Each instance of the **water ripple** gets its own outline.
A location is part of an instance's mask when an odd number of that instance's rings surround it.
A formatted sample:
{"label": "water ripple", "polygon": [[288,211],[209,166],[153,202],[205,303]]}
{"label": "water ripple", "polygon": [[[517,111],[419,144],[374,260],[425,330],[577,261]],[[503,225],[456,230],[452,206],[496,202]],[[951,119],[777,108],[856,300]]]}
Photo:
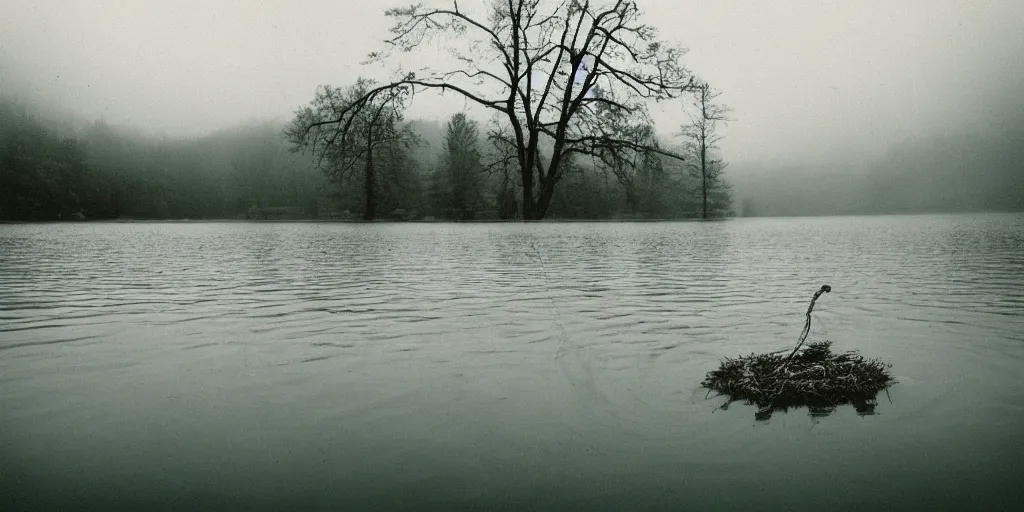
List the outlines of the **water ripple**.
{"label": "water ripple", "polygon": [[638,385],[657,386],[650,361],[712,361],[720,357],[789,346],[799,331],[809,294],[826,282],[835,290],[821,302],[812,335],[867,342],[882,351],[903,351],[896,332],[926,333],[930,350],[942,350],[968,343],[986,343],[992,353],[1017,358],[1012,345],[1024,339],[1024,216],[763,219],[720,223],[358,226],[322,224],[76,224],[0,226],[0,350],[54,355],[83,347],[126,367],[153,361],[191,361],[227,349],[246,365],[313,363],[358,370],[360,365],[420,361],[431,371],[432,361],[471,361],[482,366],[509,364],[558,365],[560,377],[607,408],[641,406],[616,397],[597,376],[623,366],[645,375]]}

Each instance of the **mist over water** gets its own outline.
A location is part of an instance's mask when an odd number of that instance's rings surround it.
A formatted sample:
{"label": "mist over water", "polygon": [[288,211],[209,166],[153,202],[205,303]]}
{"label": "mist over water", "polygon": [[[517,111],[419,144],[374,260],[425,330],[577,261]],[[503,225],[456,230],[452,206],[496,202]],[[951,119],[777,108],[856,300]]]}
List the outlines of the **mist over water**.
{"label": "mist over water", "polygon": [[[187,223],[0,225],[0,457],[5,461],[0,496],[7,510],[210,510],[494,508],[587,509],[1012,510],[1022,503],[1019,487],[1024,413],[1020,375],[1024,349],[1024,216],[1007,214],[740,220],[710,223],[474,225],[413,224],[390,225]],[[753,407],[706,397],[698,382],[724,357],[789,348],[796,340],[811,293],[827,282],[834,290],[816,306],[811,338],[888,361],[899,382],[867,417],[846,406],[823,418],[811,418],[803,408],[755,423]]]}

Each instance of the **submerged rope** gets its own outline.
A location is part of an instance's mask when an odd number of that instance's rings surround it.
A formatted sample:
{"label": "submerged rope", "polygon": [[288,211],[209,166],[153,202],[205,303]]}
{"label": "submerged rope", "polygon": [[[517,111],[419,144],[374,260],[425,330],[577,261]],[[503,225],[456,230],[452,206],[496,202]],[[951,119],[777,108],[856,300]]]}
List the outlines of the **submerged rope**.
{"label": "submerged rope", "polygon": [[822,293],[829,293],[832,288],[828,285],[823,285],[814,295],[811,301],[808,309],[806,313],[806,320],[805,325],[802,331],[797,345],[787,357],[787,360],[793,357],[804,343],[809,333],[811,324],[811,316],[816,300],[820,297]]}

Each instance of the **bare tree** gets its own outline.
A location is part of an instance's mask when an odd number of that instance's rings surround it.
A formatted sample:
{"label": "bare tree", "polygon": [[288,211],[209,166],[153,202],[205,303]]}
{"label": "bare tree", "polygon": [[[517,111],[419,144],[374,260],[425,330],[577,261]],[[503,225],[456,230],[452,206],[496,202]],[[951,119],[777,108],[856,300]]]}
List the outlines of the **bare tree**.
{"label": "bare tree", "polygon": [[[318,158],[318,166],[333,180],[340,182],[350,179],[361,166],[364,188],[364,220],[374,220],[377,208],[376,185],[377,180],[375,159],[384,151],[385,156],[402,146],[415,143],[416,138],[408,126],[403,124],[402,112],[411,91],[408,86],[389,87],[385,93],[368,95],[368,91],[376,90],[377,84],[371,80],[360,78],[355,84],[346,89],[324,86],[318,89],[310,104],[296,111],[294,119],[285,132],[295,150],[313,152]],[[344,119],[343,125],[338,125],[337,119]]]}
{"label": "bare tree", "polygon": [[686,51],[658,40],[655,28],[640,22],[642,15],[634,1],[526,0],[489,0],[485,13],[470,14],[454,2],[451,8],[426,8],[421,5],[386,10],[395,22],[384,51],[371,54],[369,62],[384,62],[395,52],[417,52],[436,44],[447,48],[454,61],[450,70],[422,69],[401,74],[398,80],[373,88],[328,119],[311,123],[308,128],[331,125],[339,135],[334,140],[346,141],[353,131],[354,120],[381,97],[400,91],[433,89],[456,94],[495,113],[510,130],[522,185],[522,217],[527,220],[543,219],[559,179],[563,176],[562,165],[572,154],[593,154],[600,148],[639,148],[634,141],[620,140],[601,132],[596,107],[600,105],[630,115],[646,116],[647,102],[678,98],[690,89],[695,79],[679,61]]}
{"label": "bare tree", "polygon": [[682,127],[681,136],[685,139],[688,152],[696,156],[689,164],[692,173],[700,180],[702,192],[702,218],[706,219],[708,215],[709,189],[718,185],[723,171],[727,165],[717,156],[718,144],[724,136],[717,131],[718,124],[729,122],[730,108],[714,101],[720,94],[706,83],[699,83],[696,88],[690,114],[691,124]]}

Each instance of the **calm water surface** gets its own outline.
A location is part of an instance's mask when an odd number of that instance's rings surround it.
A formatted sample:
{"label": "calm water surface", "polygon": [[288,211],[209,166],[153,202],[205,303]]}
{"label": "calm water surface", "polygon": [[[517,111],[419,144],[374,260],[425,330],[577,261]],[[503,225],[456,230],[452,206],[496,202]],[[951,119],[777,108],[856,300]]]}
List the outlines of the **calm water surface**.
{"label": "calm water surface", "polygon": [[[386,225],[186,223],[0,225],[0,508],[8,510],[417,510],[429,509],[612,510],[1021,510],[1024,470],[1024,215],[934,216],[736,220],[716,223],[479,225]],[[705,396],[698,383],[723,358],[793,346],[811,294],[826,282],[834,291],[818,302],[811,337],[889,361],[899,382],[871,416],[858,416],[849,405],[822,419],[798,409],[755,423],[753,407]]]}

